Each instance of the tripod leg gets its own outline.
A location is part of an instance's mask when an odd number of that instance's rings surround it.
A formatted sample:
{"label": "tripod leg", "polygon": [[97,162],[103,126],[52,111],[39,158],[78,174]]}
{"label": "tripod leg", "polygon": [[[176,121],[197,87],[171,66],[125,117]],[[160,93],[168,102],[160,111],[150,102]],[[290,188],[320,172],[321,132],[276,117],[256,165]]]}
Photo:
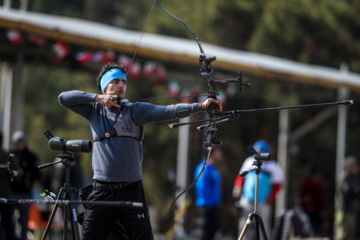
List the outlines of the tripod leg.
{"label": "tripod leg", "polygon": [[65,210],[64,216],[64,220],[63,235],[63,240],[67,240],[68,232],[68,214],[69,210],[70,210],[68,205],[66,205],[65,208],[66,212]]}
{"label": "tripod leg", "polygon": [[242,240],[244,238],[245,234],[253,219],[253,213],[250,213],[246,222],[244,226],[238,239],[238,240]]}
{"label": "tripod leg", "polygon": [[42,239],[43,240],[45,240],[48,233],[48,231],[51,225],[56,213],[58,206],[59,205],[55,205],[52,212],[46,227],[44,231],[44,233]]}
{"label": "tripod leg", "polygon": [[[45,240],[47,236],[49,229],[52,223],[55,216],[57,210],[59,206],[59,204],[55,204],[55,205],[51,214],[43,235],[42,240]],[[60,190],[57,200],[59,200],[61,195],[62,195],[63,189],[60,189]]]}
{"label": "tripod leg", "polygon": [[265,229],[264,224],[260,215],[257,215],[257,220],[256,218],[257,226],[257,231],[256,229],[257,233],[256,233],[258,237],[259,234],[259,227],[260,225],[261,232],[264,239],[264,240],[268,240]]}
{"label": "tripod leg", "polygon": [[254,216],[256,217],[255,220],[255,238],[256,240],[260,240],[260,236],[259,225],[259,218],[262,218],[258,215]]}
{"label": "tripod leg", "polygon": [[[69,207],[69,211],[71,222],[72,229],[73,239],[78,240],[80,240],[80,235],[78,225],[76,209],[75,204],[70,204]],[[72,189],[68,190],[68,193],[70,200],[74,200],[74,194],[72,190],[70,190]]]}

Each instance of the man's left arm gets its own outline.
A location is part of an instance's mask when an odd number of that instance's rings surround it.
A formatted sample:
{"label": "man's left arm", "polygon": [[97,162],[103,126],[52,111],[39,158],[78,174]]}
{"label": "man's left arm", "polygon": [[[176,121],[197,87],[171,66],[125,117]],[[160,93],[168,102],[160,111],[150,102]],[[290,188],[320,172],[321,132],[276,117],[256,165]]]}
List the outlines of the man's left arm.
{"label": "man's left arm", "polygon": [[135,118],[138,124],[143,125],[147,123],[168,120],[182,118],[184,118],[191,115],[205,110],[210,104],[215,103],[218,105],[217,110],[222,112],[222,108],[219,100],[209,98],[201,103],[196,103],[186,104],[184,103],[172,105],[162,106],[146,103],[136,103],[133,115]]}

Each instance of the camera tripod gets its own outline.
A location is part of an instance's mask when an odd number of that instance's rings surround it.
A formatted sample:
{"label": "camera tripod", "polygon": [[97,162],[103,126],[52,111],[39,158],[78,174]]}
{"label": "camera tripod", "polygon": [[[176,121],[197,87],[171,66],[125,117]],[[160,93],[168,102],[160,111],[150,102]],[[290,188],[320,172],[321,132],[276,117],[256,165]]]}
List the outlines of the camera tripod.
{"label": "camera tripod", "polygon": [[265,240],[268,240],[263,222],[260,214],[258,211],[258,195],[259,175],[262,171],[262,160],[269,160],[270,158],[270,154],[268,153],[259,153],[252,147],[254,146],[249,145],[248,147],[248,151],[253,154],[253,155],[255,159],[253,162],[253,167],[247,170],[240,173],[240,177],[245,177],[249,172],[254,171],[255,171],[256,175],[255,192],[254,207],[254,211],[250,213],[244,227],[243,228],[238,239],[238,240],[242,240],[244,238],[245,234],[253,220],[255,220],[255,234],[256,240],[260,240],[260,230]]}
{"label": "camera tripod", "polygon": [[[74,194],[77,190],[71,187],[70,182],[70,167],[74,166],[75,164],[73,153],[65,151],[63,151],[60,155],[56,155],[62,160],[55,162],[49,163],[38,166],[38,168],[45,168],[56,164],[61,163],[66,167],[66,174],[64,187],[61,188],[57,197],[57,200],[52,200],[52,199],[44,201],[21,199],[22,200],[4,199],[0,198],[0,203],[18,203],[18,202],[26,204],[30,203],[47,204],[55,204],[46,227],[43,235],[42,240],[45,240],[48,234],[50,227],[55,216],[56,212],[59,207],[66,213],[64,218],[63,237],[64,240],[67,240],[69,215],[70,217],[72,237],[73,240],[80,240],[80,235],[78,226],[80,215],[78,218],[77,212],[75,206],[77,204],[94,204],[107,206],[130,207],[135,207],[142,208],[144,204],[140,202],[124,201],[93,201],[81,200],[83,201],[74,200]],[[122,233],[121,226],[115,224],[114,230],[118,232]]]}
{"label": "camera tripod", "polygon": [[[66,213],[64,217],[63,238],[65,240],[67,239],[68,227],[68,213],[70,217],[72,234],[72,239],[76,240],[80,240],[80,235],[78,225],[76,208],[74,203],[66,205],[61,205],[61,203],[56,203],[53,209],[46,227],[43,235],[42,240],[46,239],[47,234],[55,216],[56,212],[59,207]],[[71,188],[70,182],[70,167],[75,165],[74,157],[72,153],[64,151],[58,156],[61,160],[56,162],[40,165],[39,168],[43,168],[51,166],[56,164],[61,163],[66,167],[66,174],[64,186],[60,190],[58,195],[57,200],[67,200],[74,201],[74,193],[77,189]]]}

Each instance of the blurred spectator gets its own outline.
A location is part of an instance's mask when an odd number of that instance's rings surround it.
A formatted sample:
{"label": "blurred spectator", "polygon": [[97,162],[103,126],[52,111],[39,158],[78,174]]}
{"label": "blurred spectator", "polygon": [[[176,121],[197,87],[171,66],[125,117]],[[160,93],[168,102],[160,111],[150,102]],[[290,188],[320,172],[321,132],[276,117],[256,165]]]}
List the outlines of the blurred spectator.
{"label": "blurred spectator", "polygon": [[317,174],[318,172],[316,168],[312,168],[310,175],[302,182],[300,189],[300,203],[301,207],[306,214],[310,217],[311,224],[316,235],[317,235],[321,224],[321,215],[325,208],[324,201],[324,196],[323,185],[320,181]]}
{"label": "blurred spectator", "polygon": [[[14,224],[12,218],[12,211],[10,206],[6,204],[0,204],[0,217],[1,221],[0,224],[2,227],[2,229],[0,229],[0,239],[4,238],[8,240],[15,240]],[[5,168],[0,168],[0,197],[3,198],[11,198],[12,196],[11,188],[10,177],[9,171]],[[5,152],[2,148],[2,144],[3,136],[1,132],[0,133],[0,164],[7,164],[9,160],[9,153]],[[2,232],[4,233],[2,236]]]}
{"label": "blurred spectator", "polygon": [[345,160],[344,167],[344,172],[340,180],[337,184],[336,189],[336,210],[335,215],[336,223],[336,233],[337,239],[359,239],[360,236],[356,236],[356,230],[359,226],[357,224],[357,218],[360,208],[360,187],[359,172],[359,168],[356,157],[352,156],[348,156]]}
{"label": "blurred spectator", "polygon": [[[271,234],[272,207],[272,205],[283,184],[283,171],[275,160],[270,160],[268,161],[263,161],[262,167],[262,171],[259,175],[258,196],[258,211],[261,215],[268,238]],[[256,180],[256,175],[255,171],[250,171],[244,178],[238,175],[234,182],[233,197],[237,201],[236,206],[241,208],[241,215],[239,221],[239,234],[240,234],[247,220],[250,213],[254,211],[255,190]],[[270,146],[265,140],[258,140],[253,146],[258,153],[270,153]],[[240,170],[242,172],[251,169],[254,161],[256,161],[254,157],[250,155],[244,162]],[[245,239],[254,239],[255,235],[255,222],[254,220],[247,230],[245,235]]]}
{"label": "blurred spectator", "polygon": [[[219,227],[220,217],[220,210],[222,199],[222,178],[217,166],[221,162],[223,158],[223,154],[221,148],[213,147],[212,151],[209,158],[207,167],[205,169],[202,175],[196,183],[195,185],[196,195],[196,205],[199,209],[203,222],[202,234],[201,239],[204,240],[210,240],[214,238],[215,234]],[[199,175],[204,165],[205,160],[203,160],[197,167],[195,171],[195,178]]]}
{"label": "blurred spectator", "polygon": [[[13,197],[17,199],[32,199],[32,190],[34,181],[40,180],[40,173],[38,167],[39,163],[36,155],[28,149],[27,144],[27,137],[23,131],[17,131],[13,134],[12,139],[15,147],[13,151],[14,155],[14,162],[19,165],[19,173],[12,184],[13,193]],[[20,240],[27,240],[28,223],[30,204],[15,204],[13,208],[18,210],[20,214],[19,218],[19,222],[21,226],[21,235]]]}
{"label": "blurred spectator", "polygon": [[314,236],[314,232],[309,217],[298,204],[291,209],[286,209],[280,212],[276,217],[272,233],[270,239],[274,240],[285,239],[294,239],[305,238]]}

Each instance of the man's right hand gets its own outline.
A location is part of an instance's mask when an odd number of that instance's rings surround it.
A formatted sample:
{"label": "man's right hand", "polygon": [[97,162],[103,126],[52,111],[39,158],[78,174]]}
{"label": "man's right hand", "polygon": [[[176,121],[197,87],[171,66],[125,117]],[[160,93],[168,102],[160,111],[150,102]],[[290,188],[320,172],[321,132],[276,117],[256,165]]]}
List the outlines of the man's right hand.
{"label": "man's right hand", "polygon": [[95,97],[95,101],[102,105],[107,107],[109,110],[112,107],[120,108],[120,98],[116,95],[98,95]]}
{"label": "man's right hand", "polygon": [[216,109],[217,112],[222,112],[222,106],[220,100],[215,99],[211,98],[207,98],[204,102],[202,102],[201,106],[203,110],[205,110],[213,103],[217,104]]}

